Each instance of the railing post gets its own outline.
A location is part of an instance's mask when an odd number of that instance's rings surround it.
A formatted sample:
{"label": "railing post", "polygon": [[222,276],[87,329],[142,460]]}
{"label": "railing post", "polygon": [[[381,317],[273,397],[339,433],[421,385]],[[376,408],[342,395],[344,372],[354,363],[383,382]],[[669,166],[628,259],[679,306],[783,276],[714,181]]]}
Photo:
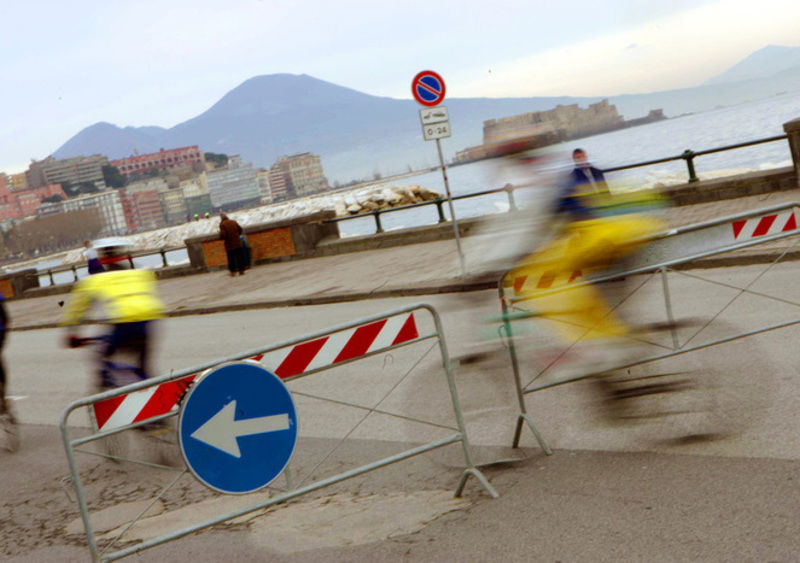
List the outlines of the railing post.
{"label": "railing post", "polygon": [[689,176],[688,183],[693,183],[698,181],[695,170],[693,161],[695,154],[692,150],[687,149],[680,155],[686,162],[688,170]]}
{"label": "railing post", "polygon": [[77,269],[75,265],[74,264],[71,266],[72,274],[73,272],[74,281],[76,281],[77,282],[79,278],[78,279]]}
{"label": "railing post", "polygon": [[511,184],[507,184],[504,188],[506,192],[508,198],[509,206],[509,211],[515,211],[518,209],[516,205],[515,199],[513,194],[514,188]]}
{"label": "railing post", "polygon": [[372,211],[376,226],[376,233],[380,233],[384,232],[382,226],[380,218],[380,210],[379,210]]}
{"label": "railing post", "polygon": [[130,255],[129,254],[127,258],[131,269],[135,269],[135,268],[132,256]]}
{"label": "railing post", "polygon": [[438,199],[434,200],[437,209],[438,217],[438,223],[442,223],[446,222],[446,220],[443,211],[442,204],[443,206],[443,200],[440,198],[436,198]]}
{"label": "railing post", "polygon": [[788,140],[790,151],[798,182],[796,186],[800,187],[800,119],[795,119],[784,124],[783,128],[788,137]]}
{"label": "railing post", "polygon": [[53,276],[53,273],[52,269],[48,269],[48,273],[50,285],[52,286],[56,285],[55,284]]}
{"label": "railing post", "polygon": [[168,268],[168,262],[166,256],[166,252],[164,248],[160,248],[160,254],[162,258],[162,267],[166,268],[167,266]]}

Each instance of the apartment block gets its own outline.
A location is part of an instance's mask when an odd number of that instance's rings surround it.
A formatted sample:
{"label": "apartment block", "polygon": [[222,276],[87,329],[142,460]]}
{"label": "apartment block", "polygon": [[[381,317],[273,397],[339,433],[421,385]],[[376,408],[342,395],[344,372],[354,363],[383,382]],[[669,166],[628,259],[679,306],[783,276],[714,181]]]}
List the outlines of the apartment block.
{"label": "apartment block", "polygon": [[125,234],[128,232],[127,223],[119,190],[111,190],[95,194],[90,194],[58,202],[42,203],[37,210],[38,215],[43,215],[94,208],[98,210],[103,224],[103,229],[98,236],[109,236]]}
{"label": "apartment block", "polygon": [[251,164],[243,164],[235,158],[230,158],[227,169],[211,171],[206,172],[208,191],[213,207],[218,209],[242,207],[250,203],[257,203],[260,198],[259,186],[256,171]]}
{"label": "apartment block", "polygon": [[196,164],[203,166],[204,156],[198,145],[171,149],[160,149],[159,152],[132,156],[112,161],[111,164],[118,168],[120,173],[127,177],[138,175],[151,170],[166,170],[182,166],[192,166]]}
{"label": "apartment block", "polygon": [[63,200],[67,198],[60,184],[48,184],[24,190],[14,191],[10,189],[7,176],[0,174],[0,221],[9,220],[18,220],[35,214],[43,199],[56,195],[60,196]]}
{"label": "apartment block", "polygon": [[280,157],[271,169],[269,178],[273,197],[276,200],[307,196],[328,189],[328,182],[324,174],[320,157],[310,153],[303,153],[294,155]]}
{"label": "apartment block", "polygon": [[93,155],[62,159],[56,159],[51,156],[44,160],[32,162],[26,174],[28,186],[33,187],[49,184],[61,184],[68,182],[72,184],[91,183],[101,189],[106,188],[103,179],[102,167],[108,164],[108,158],[103,155]]}
{"label": "apartment block", "polygon": [[273,201],[270,184],[270,171],[266,169],[258,169],[256,173],[261,203],[267,204]]}
{"label": "apartment block", "polygon": [[183,190],[180,188],[173,188],[159,193],[164,219],[168,225],[177,225],[186,222],[188,212]]}

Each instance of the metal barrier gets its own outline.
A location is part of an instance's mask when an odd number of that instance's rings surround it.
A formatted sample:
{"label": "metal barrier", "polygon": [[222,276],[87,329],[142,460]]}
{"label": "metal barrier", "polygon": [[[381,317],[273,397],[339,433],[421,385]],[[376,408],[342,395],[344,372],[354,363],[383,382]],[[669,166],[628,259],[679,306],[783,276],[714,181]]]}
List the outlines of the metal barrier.
{"label": "metal barrier", "polygon": [[515,189],[528,189],[524,187],[516,188],[509,184],[502,188],[486,190],[467,194],[458,195],[451,198],[437,198],[433,200],[385,209],[378,209],[364,213],[348,216],[331,218],[324,221],[327,223],[339,222],[367,217],[371,217],[375,220],[376,233],[383,233],[384,231],[381,221],[381,215],[389,213],[435,205],[437,210],[438,223],[444,223],[448,221],[444,214],[443,205],[451,201],[455,201],[500,193],[506,193],[509,205],[509,211],[513,211],[517,209],[517,205],[513,193]]}
{"label": "metal barrier", "polygon": [[[174,373],[87,397],[71,403],[62,414],[60,426],[71,477],[85,529],[89,550],[94,561],[112,561],[170,541],[258,510],[284,502],[327,486],[423,453],[457,443],[461,443],[465,466],[455,489],[455,496],[461,496],[468,477],[473,476],[494,499],[499,495],[473,462],[457,389],[439,315],[434,308],[426,304],[416,304],[373,316],[296,339],[223,358]],[[445,373],[455,424],[442,424],[380,409],[379,405],[392,391],[394,387],[376,405],[366,406],[303,393],[300,395],[366,411],[367,415],[375,413],[451,431],[452,435],[294,489],[287,476],[288,490],[268,500],[114,552],[107,552],[148,510],[136,517],[123,532],[101,551],[91,523],[86,495],[76,463],[76,454],[78,446],[172,416],[177,414],[182,397],[198,373],[227,362],[245,359],[255,360],[287,382],[404,347],[427,341],[435,341],[403,377],[407,377],[422,359],[438,344],[443,369]],[[87,436],[72,439],[68,425],[70,414],[83,407],[89,407],[93,431]],[[420,334],[416,315],[427,311],[434,325],[431,331]],[[154,500],[155,504],[188,470],[183,470]]]}
{"label": "metal barrier", "polygon": [[[617,166],[604,169],[603,173],[608,173],[682,160],[686,162],[689,177],[687,182],[692,183],[699,181],[695,170],[694,159],[701,156],[767,143],[788,139],[788,134],[776,136],[698,151],[687,149],[681,154],[652,160]],[[350,216],[338,217],[327,220],[326,222],[338,222],[369,217],[372,217],[375,223],[376,233],[385,232],[380,217],[384,214],[434,205],[437,209],[438,223],[447,222],[443,209],[443,205],[448,202],[448,198],[438,198],[434,200],[392,208],[375,210]],[[486,190],[452,197],[453,201],[501,193],[506,193],[509,205],[509,212],[518,209],[513,191],[517,189],[527,189],[523,187],[516,188],[510,184],[502,188]]]}
{"label": "metal barrier", "polygon": [[[50,286],[57,285],[54,278],[54,274],[71,272],[73,279],[68,283],[77,282],[79,279],[79,270],[85,271],[87,267],[84,265],[71,264],[50,268],[38,272],[37,276],[47,278]],[[134,266],[134,259],[142,257],[160,255],[162,263],[160,267],[165,268],[170,266],[166,255],[170,252],[186,250],[186,246],[179,246],[177,247],[161,248],[157,250],[143,251],[132,253],[127,258],[132,269]]]}
{"label": "metal barrier", "polygon": [[682,154],[648,161],[603,169],[606,173],[636,168],[680,160],[684,160],[687,166],[687,170],[689,175],[688,182],[693,183],[699,181],[695,171],[694,160],[697,157],[756,145],[788,139],[788,135],[780,135],[771,137],[709,149],[698,151],[693,151],[687,148]]}
{"label": "metal barrier", "polygon": [[[692,262],[698,259],[800,235],[797,218],[800,211],[800,202],[789,202],[749,212],[732,215],[671,230],[660,234],[653,238],[645,249],[624,264],[596,275],[577,279],[580,273],[576,273],[566,286],[538,293],[536,297],[566,291],[578,285],[616,280],[626,276],[649,273],[660,275],[666,316],[672,339],[672,351],[612,367],[608,371],[620,370],[682,355],[763,333],[800,324],[800,319],[783,322],[692,347],[686,347],[694,337],[707,327],[710,321],[685,342],[680,343],[675,329],[668,275],[670,271],[701,281],[740,291],[739,295],[748,294],[790,305],[800,307],[798,302],[754,291],[749,288],[760,276],[744,288],[671,269],[671,267]],[[536,380],[547,372],[557,360],[553,361],[526,383],[522,381],[512,325],[512,321],[537,316],[528,312],[511,312],[515,305],[533,298],[507,296],[507,287],[517,294],[529,281],[537,284],[537,280],[518,279],[508,280],[508,272],[500,281],[499,285],[502,319],[501,332],[507,343],[520,412],[518,416],[512,444],[518,448],[523,425],[527,425],[548,456],[552,453],[527,410],[524,399],[527,394],[585,379],[586,375],[570,377],[544,384],[535,385]],[[769,265],[768,269],[781,260],[790,249],[786,249]],[[622,300],[627,300],[642,287],[643,282]],[[720,310],[712,319],[721,315]]]}

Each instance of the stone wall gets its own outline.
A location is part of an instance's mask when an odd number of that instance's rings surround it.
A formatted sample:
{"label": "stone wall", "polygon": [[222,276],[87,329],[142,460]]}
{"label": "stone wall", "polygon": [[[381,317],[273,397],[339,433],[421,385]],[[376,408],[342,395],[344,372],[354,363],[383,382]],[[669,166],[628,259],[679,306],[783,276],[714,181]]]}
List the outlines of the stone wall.
{"label": "stone wall", "polygon": [[[339,239],[338,224],[323,222],[336,216],[334,211],[325,211],[304,216],[245,227],[244,231],[250,248],[253,263],[262,263],[276,260],[307,256],[314,253],[321,240]],[[222,240],[215,234],[185,240],[192,267],[203,270],[224,268],[227,264],[227,257]]]}

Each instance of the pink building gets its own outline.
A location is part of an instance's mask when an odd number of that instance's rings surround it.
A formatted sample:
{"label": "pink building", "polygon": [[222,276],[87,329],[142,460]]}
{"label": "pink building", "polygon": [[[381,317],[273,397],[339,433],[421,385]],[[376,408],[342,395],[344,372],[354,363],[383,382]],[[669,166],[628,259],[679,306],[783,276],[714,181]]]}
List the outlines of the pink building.
{"label": "pink building", "polygon": [[111,164],[119,169],[120,173],[127,177],[145,172],[152,169],[164,170],[181,166],[191,166],[192,164],[204,162],[204,157],[198,146],[192,146],[166,150],[162,149],[157,153],[140,155],[136,155],[112,161]]}
{"label": "pink building", "polygon": [[43,199],[56,195],[60,196],[63,200],[66,196],[60,184],[47,184],[28,189],[11,191],[7,184],[3,175],[0,175],[0,221],[5,220],[17,220],[27,216],[31,216],[35,214]]}

